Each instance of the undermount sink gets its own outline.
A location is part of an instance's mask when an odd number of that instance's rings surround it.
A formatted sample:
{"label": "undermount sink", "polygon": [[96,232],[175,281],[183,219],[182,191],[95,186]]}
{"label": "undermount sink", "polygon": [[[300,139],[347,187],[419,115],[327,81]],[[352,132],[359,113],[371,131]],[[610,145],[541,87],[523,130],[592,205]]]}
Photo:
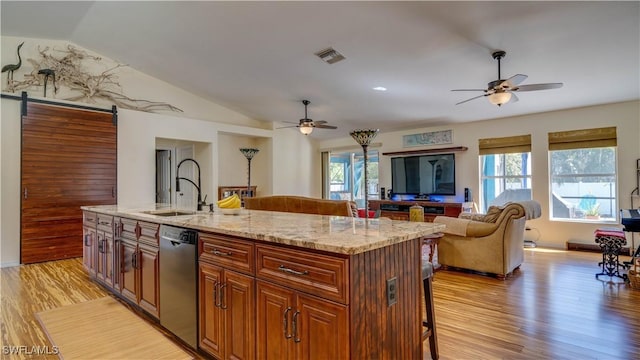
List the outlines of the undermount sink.
{"label": "undermount sink", "polygon": [[197,212],[194,211],[176,210],[164,210],[156,211],[158,210],[154,211],[146,211],[145,213],[152,215],[159,216],[166,216],[164,217],[173,216],[189,215],[193,215]]}

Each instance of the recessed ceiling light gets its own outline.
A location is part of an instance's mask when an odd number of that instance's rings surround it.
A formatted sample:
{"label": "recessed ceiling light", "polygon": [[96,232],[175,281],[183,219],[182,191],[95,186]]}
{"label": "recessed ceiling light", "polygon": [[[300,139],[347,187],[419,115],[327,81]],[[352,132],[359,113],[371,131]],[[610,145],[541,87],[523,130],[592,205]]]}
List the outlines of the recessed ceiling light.
{"label": "recessed ceiling light", "polygon": [[374,87],[373,90],[378,91],[386,91],[387,89],[387,88],[380,86],[376,86],[378,87]]}

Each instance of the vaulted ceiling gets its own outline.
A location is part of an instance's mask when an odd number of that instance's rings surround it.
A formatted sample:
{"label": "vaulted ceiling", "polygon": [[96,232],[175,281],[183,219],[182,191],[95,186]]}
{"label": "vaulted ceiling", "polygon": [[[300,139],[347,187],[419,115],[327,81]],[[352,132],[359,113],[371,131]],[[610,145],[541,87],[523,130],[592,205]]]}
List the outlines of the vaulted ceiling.
{"label": "vaulted ceiling", "polygon": [[[346,136],[353,128],[378,127],[381,131],[471,121],[631,100],[640,98],[640,2],[315,2],[55,2],[23,2],[1,1],[1,35],[67,40],[111,58],[198,95],[259,120],[296,122],[304,116],[303,99],[310,99],[309,117],[338,126],[337,130],[316,131],[313,136],[324,137]],[[449,90],[461,88],[484,89],[489,82],[497,79],[497,63],[490,55],[496,49],[506,50],[507,56],[502,61],[502,79],[519,73],[528,75],[527,83],[563,82],[561,89],[519,93],[520,101],[498,107],[481,98],[459,105],[454,104],[477,94]],[[347,58],[330,66],[313,54],[331,46]],[[387,87],[385,92],[372,90],[378,86]]]}

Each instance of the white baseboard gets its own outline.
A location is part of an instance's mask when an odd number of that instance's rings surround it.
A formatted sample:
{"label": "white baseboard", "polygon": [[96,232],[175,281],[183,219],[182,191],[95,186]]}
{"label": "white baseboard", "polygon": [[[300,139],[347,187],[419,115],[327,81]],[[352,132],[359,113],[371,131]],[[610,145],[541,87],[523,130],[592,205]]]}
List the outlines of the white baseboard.
{"label": "white baseboard", "polygon": [[13,267],[18,266],[21,264],[18,262],[6,262],[4,263],[0,263],[0,268]]}

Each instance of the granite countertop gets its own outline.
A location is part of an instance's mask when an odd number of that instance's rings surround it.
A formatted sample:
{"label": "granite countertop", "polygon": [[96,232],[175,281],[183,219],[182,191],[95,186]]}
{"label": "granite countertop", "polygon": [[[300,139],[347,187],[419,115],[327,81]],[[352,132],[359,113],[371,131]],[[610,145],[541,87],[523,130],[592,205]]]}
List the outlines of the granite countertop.
{"label": "granite countertop", "polygon": [[136,207],[124,207],[116,205],[104,205],[100,206],[82,206],[83,210],[163,224],[242,237],[251,239],[284,244],[342,254],[356,254],[417,238],[445,230],[445,226],[441,224],[390,220],[386,218],[370,219],[335,216],[329,216],[241,209],[238,215],[225,215],[218,211],[211,213],[207,211],[196,212],[192,214],[173,216],[159,216],[152,213],[164,210],[178,210],[164,205],[155,205]]}

